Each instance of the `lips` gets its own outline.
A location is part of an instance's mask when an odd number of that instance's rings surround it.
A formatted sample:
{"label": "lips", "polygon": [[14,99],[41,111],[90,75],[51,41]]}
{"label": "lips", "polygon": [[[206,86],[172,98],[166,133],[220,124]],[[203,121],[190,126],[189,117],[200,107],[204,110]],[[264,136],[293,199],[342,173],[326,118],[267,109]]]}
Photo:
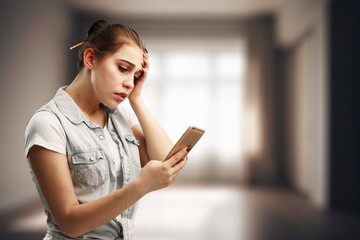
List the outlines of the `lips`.
{"label": "lips", "polygon": [[128,95],[125,93],[115,93],[115,97],[118,102],[120,102],[127,98]]}

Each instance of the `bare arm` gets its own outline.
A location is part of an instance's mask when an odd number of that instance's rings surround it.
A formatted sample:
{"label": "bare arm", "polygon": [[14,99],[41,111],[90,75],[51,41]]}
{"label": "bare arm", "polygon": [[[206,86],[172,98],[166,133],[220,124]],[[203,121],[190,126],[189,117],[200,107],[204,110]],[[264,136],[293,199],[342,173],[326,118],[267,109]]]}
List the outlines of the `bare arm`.
{"label": "bare arm", "polygon": [[143,131],[142,130],[141,126],[138,124],[133,127],[132,126],[132,131],[135,137],[139,140],[140,144],[139,150],[141,165],[143,167],[150,161],[147,150],[147,146]]}
{"label": "bare arm", "polygon": [[181,151],[169,161],[164,162],[158,161],[150,161],[142,170],[138,177],[126,187],[118,190],[106,196],[88,203],[80,204],[76,197],[72,183],[71,176],[66,155],[54,152],[38,146],[33,146],[28,155],[30,165],[39,184],[40,189],[43,194],[56,221],[63,232],[71,237],[75,237],[92,230],[110,221],[149,192],[165,187],[172,183],[180,170],[184,165],[186,161],[184,158],[186,148]]}
{"label": "bare arm", "polygon": [[141,141],[142,137],[144,140],[147,152],[149,158],[152,159],[164,160],[168,153],[174,145],[172,141],[149,110],[146,106],[142,99],[137,99],[137,102],[131,102],[131,105],[141,125],[133,129],[134,135],[138,135],[137,138]]}
{"label": "bare arm", "polygon": [[[153,159],[164,160],[168,153],[170,151],[174,144],[167,134],[163,129],[147,107],[142,98],[141,95],[142,88],[148,72],[149,64],[147,57],[145,56],[143,66],[143,72],[140,78],[135,84],[135,86],[132,92],[129,96],[129,101],[139,121],[140,126],[133,128],[133,132],[135,136],[139,139],[143,146],[146,146],[146,151],[149,159]],[[140,149],[140,155],[144,150]],[[142,160],[142,161],[144,165],[144,161]]]}

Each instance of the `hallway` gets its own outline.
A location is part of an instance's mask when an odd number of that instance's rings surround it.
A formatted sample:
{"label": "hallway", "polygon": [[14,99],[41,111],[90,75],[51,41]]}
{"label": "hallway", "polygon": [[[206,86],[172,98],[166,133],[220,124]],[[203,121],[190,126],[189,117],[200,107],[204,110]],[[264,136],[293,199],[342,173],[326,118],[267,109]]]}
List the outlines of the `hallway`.
{"label": "hallway", "polygon": [[[283,189],[258,188],[240,187],[232,185],[182,185],[178,184],[166,189],[152,193],[145,197],[140,204],[135,224],[135,240],[176,240],[180,239],[193,240],[289,240],[305,240],[360,239],[360,218],[355,216],[336,214],[327,214],[323,213],[310,204],[302,197]],[[1,228],[0,239],[25,239],[29,240],[42,239],[45,231],[45,219],[38,201],[23,209],[17,209],[24,214],[12,211],[6,214],[1,214]]]}

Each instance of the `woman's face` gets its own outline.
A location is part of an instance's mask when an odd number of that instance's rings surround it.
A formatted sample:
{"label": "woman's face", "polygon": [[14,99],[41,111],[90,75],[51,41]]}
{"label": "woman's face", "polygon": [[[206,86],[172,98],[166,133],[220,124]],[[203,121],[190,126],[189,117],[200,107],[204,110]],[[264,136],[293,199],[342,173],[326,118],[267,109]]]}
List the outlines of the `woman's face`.
{"label": "woman's face", "polygon": [[134,80],[140,76],[142,71],[143,53],[139,47],[123,44],[116,53],[106,56],[100,60],[94,60],[94,66],[91,72],[91,80],[97,99],[106,106],[112,109],[117,107],[131,92],[134,87]]}

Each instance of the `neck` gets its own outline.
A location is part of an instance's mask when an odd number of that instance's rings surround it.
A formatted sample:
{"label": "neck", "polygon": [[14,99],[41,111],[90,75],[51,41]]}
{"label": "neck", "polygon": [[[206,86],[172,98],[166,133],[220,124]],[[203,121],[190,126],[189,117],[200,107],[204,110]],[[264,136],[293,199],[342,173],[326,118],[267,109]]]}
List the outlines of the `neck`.
{"label": "neck", "polygon": [[106,114],[100,105],[100,103],[97,99],[93,88],[91,83],[89,74],[85,70],[81,70],[71,84],[67,87],[65,91],[72,97],[75,102],[79,107],[87,118],[101,127],[104,127],[106,123]]}
{"label": "neck", "polygon": [[93,87],[90,80],[89,72],[84,69],[82,69],[75,78],[69,86],[65,90],[73,99],[83,112],[87,115],[91,115],[99,111],[103,111],[100,106],[100,103],[96,97]]}

